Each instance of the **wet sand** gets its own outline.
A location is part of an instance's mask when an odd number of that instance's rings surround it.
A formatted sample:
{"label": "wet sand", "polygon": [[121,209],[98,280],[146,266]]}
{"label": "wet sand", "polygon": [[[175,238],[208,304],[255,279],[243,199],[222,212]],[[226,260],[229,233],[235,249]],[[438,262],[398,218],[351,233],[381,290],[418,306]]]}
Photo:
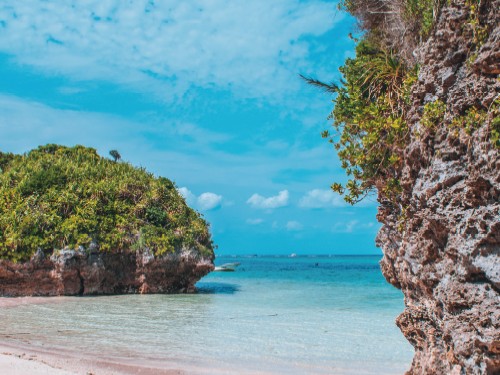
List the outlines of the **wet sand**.
{"label": "wet sand", "polygon": [[[130,364],[125,361],[116,361],[100,358],[93,358],[68,351],[53,351],[49,349],[34,347],[28,344],[22,345],[16,345],[4,342],[3,338],[7,338],[12,335],[4,335],[0,334],[0,367],[2,375],[71,375],[75,374],[92,375],[131,374],[152,375],[156,374],[163,375],[180,375],[189,373],[176,369],[169,369],[155,366],[151,367],[146,364]],[[29,304],[38,304],[57,303],[70,300],[78,301],[79,297],[20,297],[14,298],[0,297],[0,308],[14,308],[18,306]]]}
{"label": "wet sand", "polygon": [[78,353],[62,352],[58,353],[38,348],[19,346],[14,346],[0,342],[0,367],[2,375],[47,375],[51,374],[58,375],[114,375],[118,374],[131,375],[139,374],[144,375],[182,375],[192,373],[176,369],[172,369],[144,364],[137,364],[114,361],[98,358],[91,358],[78,355]]}

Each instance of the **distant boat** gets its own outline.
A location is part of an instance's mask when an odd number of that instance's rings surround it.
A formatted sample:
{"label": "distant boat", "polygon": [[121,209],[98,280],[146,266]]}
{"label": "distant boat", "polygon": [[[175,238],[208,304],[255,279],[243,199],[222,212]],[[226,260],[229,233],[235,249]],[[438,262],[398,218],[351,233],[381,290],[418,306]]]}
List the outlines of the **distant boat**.
{"label": "distant boat", "polygon": [[239,261],[234,263],[227,263],[220,266],[216,266],[214,269],[214,271],[225,272],[232,272],[236,270],[234,269],[240,265]]}
{"label": "distant boat", "polygon": [[293,253],[289,256],[292,258],[298,257],[297,256],[297,254],[295,253]]}

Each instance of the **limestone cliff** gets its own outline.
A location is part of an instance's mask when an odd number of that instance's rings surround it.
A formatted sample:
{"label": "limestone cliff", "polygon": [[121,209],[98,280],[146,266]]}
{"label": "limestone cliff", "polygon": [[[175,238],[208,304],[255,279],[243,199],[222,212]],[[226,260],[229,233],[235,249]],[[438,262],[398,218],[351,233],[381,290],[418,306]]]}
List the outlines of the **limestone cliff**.
{"label": "limestone cliff", "polygon": [[[500,57],[500,1],[483,1],[477,2],[453,0],[444,5],[429,39],[419,45],[414,53],[420,66],[418,80],[413,86],[410,108],[407,117],[411,133],[408,145],[404,151],[401,179],[403,216],[381,196],[378,218],[383,224],[376,241],[383,250],[382,271],[388,281],[404,292],[406,309],[397,319],[397,324],[416,350],[410,374],[500,374],[500,155],[491,138],[491,124],[498,120]],[[438,101],[444,103],[447,112],[431,132],[423,127],[422,121],[425,105]],[[464,26],[471,23],[471,12],[476,12],[476,18],[487,32],[477,49],[473,51],[474,28]],[[470,114],[475,124],[472,130],[466,126],[453,127],[453,119],[462,118],[470,108],[480,108],[481,112]]]}
{"label": "limestone cliff", "polygon": [[149,251],[141,252],[126,252],[102,253],[93,251],[73,250],[66,249],[61,251],[56,251],[47,259],[40,250],[29,262],[15,263],[5,260],[0,260],[0,296],[47,296],[70,295],[91,295],[137,293],[166,293],[193,292],[195,283],[214,268],[211,258],[202,256],[198,252],[185,249],[178,253],[156,256]]}

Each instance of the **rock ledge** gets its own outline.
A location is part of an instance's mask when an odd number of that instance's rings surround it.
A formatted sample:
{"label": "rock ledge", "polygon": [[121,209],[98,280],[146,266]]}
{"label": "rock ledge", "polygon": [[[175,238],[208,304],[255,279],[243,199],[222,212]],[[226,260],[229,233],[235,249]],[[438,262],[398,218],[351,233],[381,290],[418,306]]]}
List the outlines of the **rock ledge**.
{"label": "rock ledge", "polygon": [[41,251],[35,254],[29,262],[15,263],[0,259],[0,296],[16,297],[21,296],[97,295],[111,294],[156,293],[187,293],[195,291],[195,283],[202,277],[212,271],[214,267],[211,259],[201,256],[194,250],[184,249],[178,253],[174,253],[155,257],[150,251],[107,253],[65,249],[55,252],[47,259]]}

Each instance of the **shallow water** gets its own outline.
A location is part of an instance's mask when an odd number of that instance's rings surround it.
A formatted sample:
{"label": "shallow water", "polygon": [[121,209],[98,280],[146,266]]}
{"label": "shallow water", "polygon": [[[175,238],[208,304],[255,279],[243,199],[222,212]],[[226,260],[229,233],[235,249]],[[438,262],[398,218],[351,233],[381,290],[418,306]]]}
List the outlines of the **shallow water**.
{"label": "shallow water", "polygon": [[394,323],[394,319],[403,309],[403,295],[383,280],[378,265],[379,256],[338,256],[334,257],[220,257],[215,263],[241,262],[236,272],[214,272],[198,283],[199,293],[194,295],[143,295],[71,298],[55,303],[31,304],[1,309],[0,334],[12,336],[3,340],[14,344],[26,342],[34,346],[53,349],[69,349],[91,355],[136,359],[140,361],[163,361],[177,364],[182,367],[237,369],[289,374],[371,373],[375,374],[402,373],[409,368],[413,351]]}

